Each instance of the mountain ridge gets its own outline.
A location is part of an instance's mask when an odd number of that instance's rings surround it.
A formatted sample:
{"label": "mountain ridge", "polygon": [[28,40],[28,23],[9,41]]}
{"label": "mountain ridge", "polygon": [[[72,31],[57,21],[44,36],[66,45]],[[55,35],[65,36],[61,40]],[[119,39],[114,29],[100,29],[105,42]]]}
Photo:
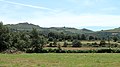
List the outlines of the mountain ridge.
{"label": "mountain ridge", "polygon": [[11,29],[24,30],[32,30],[33,28],[37,28],[36,29],[45,33],[48,32],[46,33],[51,32],[55,32],[59,33],[64,32],[66,34],[87,34],[89,35],[93,34],[98,36],[101,35],[102,36],[104,34],[108,35],[112,35],[114,33],[120,33],[120,27],[118,28],[111,29],[98,31],[93,31],[85,28],[81,29],[79,29],[71,27],[51,27],[47,28],[45,27],[41,27],[38,25],[33,24],[26,22],[22,23],[14,24],[9,24],[5,25],[7,26]]}
{"label": "mountain ridge", "polygon": [[35,28],[40,31],[45,31],[54,32],[58,32],[71,33],[83,34],[88,33],[93,33],[94,31],[83,28],[84,29],[80,29],[69,27],[51,27],[47,28],[38,26],[40,25],[36,25],[26,22],[22,23],[14,24],[9,24],[5,25],[7,26],[11,29],[24,30],[33,30],[31,29]]}

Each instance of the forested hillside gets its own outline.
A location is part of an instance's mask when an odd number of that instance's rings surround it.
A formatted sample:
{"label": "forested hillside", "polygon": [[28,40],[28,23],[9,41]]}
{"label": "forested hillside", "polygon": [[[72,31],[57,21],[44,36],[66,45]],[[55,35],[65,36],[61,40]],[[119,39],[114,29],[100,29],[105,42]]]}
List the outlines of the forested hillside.
{"label": "forested hillside", "polygon": [[104,31],[108,32],[119,33],[120,33],[120,27],[118,28],[107,30]]}
{"label": "forested hillside", "polygon": [[63,32],[67,34],[75,34],[73,33],[78,34],[92,33],[93,31],[86,29],[79,29],[67,27],[54,27],[46,28],[38,26],[39,25],[30,24],[26,22],[25,23],[13,24],[7,24],[6,27],[7,25],[10,29],[17,30],[26,30],[30,31],[34,28],[42,32],[55,32],[59,33]]}
{"label": "forested hillside", "polygon": [[[98,48],[104,47],[108,48],[112,47],[114,48],[119,47],[120,39],[119,32],[108,32],[103,30],[103,31],[94,32],[90,30],[83,28],[85,29],[80,29],[64,27],[58,27],[44,28],[37,25],[27,23],[11,24],[4,25],[3,22],[0,22],[0,50],[1,52],[6,51],[11,53],[11,49],[13,53],[13,51],[21,51],[31,53],[31,52],[33,53],[50,52],[56,52],[54,53],[60,52],[64,52],[71,53],[71,52],[75,53],[84,52],[82,53],[91,52],[100,52],[104,50],[97,51],[99,50],[91,51],[92,50],[84,51],[79,50],[73,51],[75,50],[69,50],[69,48],[74,48],[78,47],[80,48],[84,47],[91,48],[99,47]],[[112,50],[111,49],[107,49],[108,52]],[[62,47],[64,47],[64,50],[62,50]],[[52,48],[56,47],[55,48],[55,49]],[[114,51],[113,49],[112,51]],[[120,51],[119,49],[118,51]],[[49,49],[46,49],[47,48]],[[105,50],[106,52],[106,49]]]}

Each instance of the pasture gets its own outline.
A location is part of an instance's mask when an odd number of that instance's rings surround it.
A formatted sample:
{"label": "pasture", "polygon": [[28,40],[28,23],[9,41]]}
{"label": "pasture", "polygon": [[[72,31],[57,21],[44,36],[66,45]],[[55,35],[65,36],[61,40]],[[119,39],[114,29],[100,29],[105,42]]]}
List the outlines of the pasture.
{"label": "pasture", "polygon": [[63,53],[56,54],[58,53],[49,53],[45,54],[47,53],[40,54],[42,53],[36,54],[32,53],[34,54],[0,54],[0,67],[119,67],[120,65],[120,54],[114,53],[100,53],[102,54],[96,53],[71,53],[72,54],[67,53],[63,54]]}

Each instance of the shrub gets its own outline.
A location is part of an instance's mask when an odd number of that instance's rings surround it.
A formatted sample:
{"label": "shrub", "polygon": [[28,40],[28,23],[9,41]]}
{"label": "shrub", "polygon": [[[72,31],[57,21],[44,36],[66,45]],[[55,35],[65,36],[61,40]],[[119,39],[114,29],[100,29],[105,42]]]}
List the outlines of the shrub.
{"label": "shrub", "polygon": [[[92,50],[65,50],[53,49],[49,48],[51,49],[44,49],[38,52],[35,52],[38,53],[120,53],[120,49],[113,49],[109,48],[108,50],[108,48],[104,49],[100,49]],[[28,50],[27,53],[35,53],[34,51],[30,50]]]}
{"label": "shrub", "polygon": [[51,43],[50,42],[49,47],[52,47],[53,43]]}
{"label": "shrub", "polygon": [[68,43],[66,42],[64,42],[63,47],[67,47]]}
{"label": "shrub", "polygon": [[100,49],[96,52],[99,53],[113,53],[113,50],[111,49]]}
{"label": "shrub", "polygon": [[99,45],[95,42],[96,43],[92,43],[92,46],[95,47],[99,47]]}
{"label": "shrub", "polygon": [[53,44],[55,47],[57,45],[57,41],[54,41]]}
{"label": "shrub", "polygon": [[106,42],[103,40],[101,41],[100,42],[100,46],[105,46]]}
{"label": "shrub", "polygon": [[82,43],[80,41],[76,40],[72,42],[72,47],[81,47],[82,45]]}
{"label": "shrub", "polygon": [[51,37],[49,37],[48,41],[52,41],[55,40]]}
{"label": "shrub", "polygon": [[60,52],[62,49],[60,44],[59,43],[57,47]]}

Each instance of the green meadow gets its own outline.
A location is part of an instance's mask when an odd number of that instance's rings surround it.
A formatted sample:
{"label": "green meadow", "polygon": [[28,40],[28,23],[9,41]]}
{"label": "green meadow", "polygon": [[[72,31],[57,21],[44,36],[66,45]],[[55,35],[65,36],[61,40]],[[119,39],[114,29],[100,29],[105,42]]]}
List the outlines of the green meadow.
{"label": "green meadow", "polygon": [[41,54],[0,54],[0,67],[119,67],[120,65],[120,54],[114,53],[99,53],[101,54],[97,53],[69,53],[71,54],[67,53],[63,54],[64,53],[58,53],[60,54],[54,53],[45,53]]}

